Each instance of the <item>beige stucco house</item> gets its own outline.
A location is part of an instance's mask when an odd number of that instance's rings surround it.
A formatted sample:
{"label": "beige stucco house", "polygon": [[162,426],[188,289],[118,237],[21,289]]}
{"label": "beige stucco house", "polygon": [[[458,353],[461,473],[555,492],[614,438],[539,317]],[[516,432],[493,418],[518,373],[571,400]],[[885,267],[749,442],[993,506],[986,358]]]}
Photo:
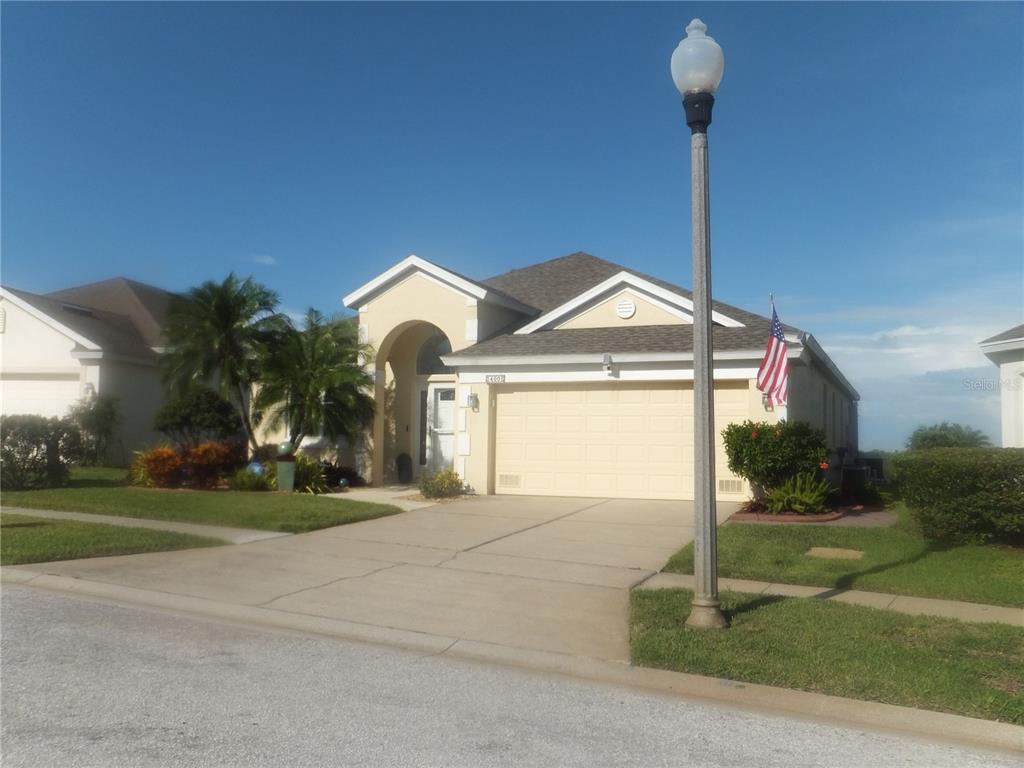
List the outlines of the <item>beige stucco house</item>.
{"label": "beige stucco house", "polygon": [[[398,456],[408,455],[415,473],[453,467],[477,493],[692,499],[692,300],[688,290],[581,252],[486,279],[474,280],[412,255],[344,297],[345,305],[358,311],[360,337],[374,348],[375,399],[378,405],[367,464],[374,483],[394,481]],[[824,430],[835,458],[857,449],[857,392],[810,334],[787,326],[790,372],[789,408],[767,408],[754,380],[768,339],[770,319],[724,304],[714,303],[715,408],[718,431],[735,420],[804,420]],[[730,473],[720,445],[715,463],[720,498],[745,499],[749,489]]]}
{"label": "beige stucco house", "polygon": [[106,394],[117,399],[118,423],[107,460],[122,465],[130,462],[133,451],[158,440],[160,435],[152,430],[153,417],[165,398],[158,362],[164,342],[162,328],[172,293],[121,277],[41,295],[6,287],[0,289],[0,411],[4,414],[32,414],[63,417],[81,398]]}
{"label": "beige stucco house", "polygon": [[984,340],[979,345],[983,353],[999,367],[999,378],[998,382],[1001,404],[1001,442],[1003,447],[1024,447],[1024,323]]}

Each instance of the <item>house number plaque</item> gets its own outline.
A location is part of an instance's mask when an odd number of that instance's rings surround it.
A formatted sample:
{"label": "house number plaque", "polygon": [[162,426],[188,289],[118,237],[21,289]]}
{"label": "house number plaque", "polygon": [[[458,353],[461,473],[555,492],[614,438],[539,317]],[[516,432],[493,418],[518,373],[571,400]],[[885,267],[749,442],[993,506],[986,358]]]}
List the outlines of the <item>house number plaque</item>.
{"label": "house number plaque", "polygon": [[505,383],[506,379],[505,374],[489,374],[485,376],[485,383],[492,384],[496,384]]}

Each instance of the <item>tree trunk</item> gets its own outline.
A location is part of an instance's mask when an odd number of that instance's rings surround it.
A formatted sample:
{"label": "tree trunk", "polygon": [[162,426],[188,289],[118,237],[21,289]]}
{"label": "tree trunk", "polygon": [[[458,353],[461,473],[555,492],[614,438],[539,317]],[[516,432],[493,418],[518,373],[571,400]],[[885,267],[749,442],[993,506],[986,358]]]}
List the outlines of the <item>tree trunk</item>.
{"label": "tree trunk", "polygon": [[251,421],[249,411],[249,405],[246,399],[244,389],[241,383],[236,386],[238,391],[239,409],[243,427],[247,437],[253,453],[257,452],[259,448]]}

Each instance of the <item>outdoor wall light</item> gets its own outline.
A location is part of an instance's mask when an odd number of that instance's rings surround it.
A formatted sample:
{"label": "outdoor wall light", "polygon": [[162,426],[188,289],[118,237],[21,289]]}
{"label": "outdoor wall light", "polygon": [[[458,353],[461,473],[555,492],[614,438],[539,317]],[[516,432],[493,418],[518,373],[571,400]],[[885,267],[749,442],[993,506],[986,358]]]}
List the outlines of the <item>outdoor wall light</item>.
{"label": "outdoor wall light", "polygon": [[774,411],[774,407],[768,393],[762,393],[762,403],[765,411],[772,412]]}
{"label": "outdoor wall light", "polygon": [[479,410],[479,397],[477,393],[470,393],[467,401],[469,408],[475,412]]}
{"label": "outdoor wall light", "polygon": [[603,369],[606,374],[611,375],[612,373],[612,356],[608,353],[603,354]]}

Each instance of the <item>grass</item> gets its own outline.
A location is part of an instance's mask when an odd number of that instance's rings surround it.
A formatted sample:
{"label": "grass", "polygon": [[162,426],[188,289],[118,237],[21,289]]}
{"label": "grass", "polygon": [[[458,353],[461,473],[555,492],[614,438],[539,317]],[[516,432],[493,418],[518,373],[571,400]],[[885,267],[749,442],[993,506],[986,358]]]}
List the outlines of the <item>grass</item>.
{"label": "grass", "polygon": [[397,507],[335,498],[318,498],[312,495],[265,492],[168,490],[130,487],[125,484],[126,470],[106,468],[73,468],[69,487],[27,491],[6,491],[1,495],[4,506],[79,512],[299,533],[376,518],[401,512]]}
{"label": "grass", "polygon": [[31,516],[4,513],[0,519],[0,565],[9,565],[182,549],[188,548],[216,546],[224,544],[221,540],[178,533],[83,522],[40,518]]}
{"label": "grass", "polygon": [[[890,508],[900,516],[900,523],[892,528],[858,528],[812,525],[762,525],[729,523],[718,529],[718,559],[720,576],[773,582],[881,592],[983,603],[1024,608],[1024,550],[998,546],[952,545],[926,540],[917,533],[905,508],[898,504]],[[850,548],[865,551],[860,560],[835,560],[809,557],[805,553],[813,546]],[[690,544],[674,555],[663,570],[678,573],[693,574],[693,550]]]}
{"label": "grass", "polygon": [[632,657],[635,664],[729,679],[946,712],[1024,725],[1024,629],[998,624],[975,624],[930,617],[917,617],[841,603],[726,592],[721,594],[722,606],[732,625],[725,631],[695,630],[684,627],[693,594],[685,590],[640,590],[632,593],[631,617]]}

